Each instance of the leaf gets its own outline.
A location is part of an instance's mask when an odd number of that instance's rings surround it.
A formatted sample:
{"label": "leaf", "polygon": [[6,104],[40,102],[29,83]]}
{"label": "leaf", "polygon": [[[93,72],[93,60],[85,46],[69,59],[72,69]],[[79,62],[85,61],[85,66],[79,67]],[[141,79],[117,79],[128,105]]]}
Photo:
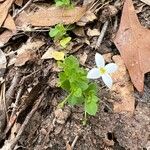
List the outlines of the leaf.
{"label": "leaf", "polygon": [[65,56],[64,52],[61,52],[53,51],[51,54],[54,59],[57,60],[64,60],[64,56]]}
{"label": "leaf", "polygon": [[6,69],[7,60],[6,59],[5,53],[0,49],[0,77],[3,77]]}
{"label": "leaf", "polygon": [[96,102],[91,101],[91,102],[85,104],[85,110],[88,114],[92,115],[96,115],[96,114],[98,107]]}
{"label": "leaf", "polygon": [[131,82],[129,75],[127,71],[124,63],[122,59],[119,55],[112,56],[114,61],[116,65],[117,63],[118,69],[115,73],[114,72],[111,76],[114,82],[114,83],[111,90],[111,97],[114,99],[113,104],[113,110],[115,113],[128,112],[129,115],[133,115],[135,108],[135,104],[134,89],[133,84]]}
{"label": "leaf", "polygon": [[150,6],[150,0],[139,0],[146,4]]}
{"label": "leaf", "polygon": [[126,0],[124,4],[119,30],[114,41],[121,54],[122,57],[128,70],[132,81],[134,85],[139,92],[142,92],[144,87],[144,74],[150,71],[150,30],[146,29],[143,27],[141,25],[139,21],[135,12],[135,10],[132,3],[132,0]]}
{"label": "leaf", "polygon": [[7,41],[8,43],[8,41],[16,32],[16,27],[13,19],[8,13],[8,15],[3,25],[3,28],[6,28],[6,30],[0,34],[0,46],[3,46]]}
{"label": "leaf", "polygon": [[56,60],[64,60],[64,56],[65,56],[64,52],[59,52],[55,50],[51,47],[51,48],[48,49],[44,54],[41,59],[49,59],[54,58]]}
{"label": "leaf", "polygon": [[27,43],[21,46],[23,47],[20,47],[17,51],[18,54],[15,61],[15,66],[23,66],[27,61],[35,59],[37,55],[36,56],[36,52],[44,43],[41,41],[37,41],[39,40],[31,42],[30,39],[26,42]]}
{"label": "leaf", "polygon": [[2,3],[0,3],[0,28],[2,26],[8,14],[9,9],[11,6],[14,0],[6,0]]}
{"label": "leaf", "polygon": [[83,7],[76,7],[72,9],[68,9],[56,7],[47,7],[49,8],[43,7],[39,7],[36,12],[32,12],[28,13],[23,12],[17,17],[15,23],[16,21],[16,26],[17,26],[23,30],[24,30],[23,27],[26,23],[26,25],[37,26],[52,26],[60,23],[65,24],[72,24],[80,20],[81,18],[85,13],[87,9],[87,7],[85,6]]}
{"label": "leaf", "polygon": [[65,37],[67,38],[63,38],[60,42],[60,45],[64,48],[66,48],[68,43],[71,41],[71,37]]}

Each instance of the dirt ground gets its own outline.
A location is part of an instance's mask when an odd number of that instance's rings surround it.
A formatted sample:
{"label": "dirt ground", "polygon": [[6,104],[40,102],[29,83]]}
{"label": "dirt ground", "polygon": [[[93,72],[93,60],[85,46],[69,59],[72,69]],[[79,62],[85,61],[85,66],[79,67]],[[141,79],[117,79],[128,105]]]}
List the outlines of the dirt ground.
{"label": "dirt ground", "polygon": [[[126,113],[113,113],[113,102],[118,100],[112,98],[111,93],[100,80],[96,81],[101,88],[98,93],[99,97],[99,110],[96,116],[88,117],[88,122],[86,126],[82,126],[83,110],[80,106],[72,107],[67,105],[63,110],[57,109],[59,102],[64,98],[66,94],[62,89],[57,87],[57,81],[59,69],[57,68],[55,60],[41,60],[40,58],[44,53],[53,43],[49,37],[47,32],[32,32],[17,37],[13,39],[11,39],[10,44],[1,49],[5,52],[18,48],[30,38],[32,37],[32,41],[39,39],[46,43],[37,51],[37,57],[33,60],[20,67],[16,67],[12,65],[9,66],[6,71],[6,92],[12,84],[12,80],[16,77],[18,81],[15,87],[14,98],[18,93],[21,88],[22,94],[20,104],[20,108],[26,106],[21,111],[12,130],[14,130],[14,134],[22,124],[38,99],[43,99],[38,109],[32,117],[20,138],[17,146],[16,147],[17,150],[71,150],[72,146],[74,150],[150,150],[150,77],[150,73],[145,74],[145,81],[144,94],[140,93],[135,90],[135,99],[136,97],[135,110],[133,116],[130,116]],[[84,28],[84,33],[89,28],[98,28],[100,31],[104,22],[109,18],[110,23],[108,27],[100,48],[97,51],[102,54],[106,54],[110,53],[113,55],[120,54],[112,41],[116,31],[112,30],[115,18],[115,16],[108,16],[108,6],[111,5],[116,7],[118,12],[117,15],[119,19],[118,22],[120,22],[121,13],[123,4],[121,1],[116,1],[114,0],[98,11],[97,15],[98,19],[93,22],[87,24]],[[97,41],[97,37],[77,36],[74,32],[70,32],[70,35],[74,38],[73,42],[77,44],[72,48],[78,49],[70,53],[75,56],[76,55],[80,60],[85,52],[88,56],[83,66],[88,68],[94,66],[94,56],[96,51],[93,47]],[[138,0],[134,0],[134,5],[139,19],[142,25],[150,30],[150,6],[146,5]],[[0,148],[4,145],[5,140],[0,140]],[[91,44],[89,45],[84,42],[87,37]],[[76,48],[79,44],[82,43],[81,48]],[[83,2],[78,1],[78,5]],[[5,138],[7,139],[10,133]]]}

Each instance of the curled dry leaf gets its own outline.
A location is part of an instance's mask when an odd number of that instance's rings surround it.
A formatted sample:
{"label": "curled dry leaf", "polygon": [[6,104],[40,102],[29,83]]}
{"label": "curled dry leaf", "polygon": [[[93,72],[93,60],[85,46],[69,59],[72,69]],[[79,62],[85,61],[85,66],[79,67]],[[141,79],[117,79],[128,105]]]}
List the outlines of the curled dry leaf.
{"label": "curled dry leaf", "polygon": [[114,112],[120,113],[123,112],[129,112],[130,115],[132,115],[134,111],[135,106],[134,89],[129,77],[129,76],[124,63],[122,59],[119,55],[115,55],[117,56],[113,56],[113,59],[116,64],[117,64],[119,69],[114,73],[112,74],[112,78],[114,82],[112,89],[112,94],[111,94],[114,100],[113,107]]}
{"label": "curled dry leaf", "polygon": [[132,81],[134,85],[138,91],[143,92],[144,84],[144,74],[150,71],[150,30],[146,29],[143,27],[141,25],[138,19],[133,6],[132,0],[126,0],[124,6],[122,14],[121,21],[120,25],[119,30],[114,41],[121,54],[122,57],[128,70]]}
{"label": "curled dry leaf", "polygon": [[56,7],[43,8],[39,7],[39,8],[36,12],[32,12],[28,13],[22,12],[16,19],[16,25],[20,27],[22,27],[24,24],[34,26],[52,26],[60,23],[67,24],[72,24],[80,20],[81,18],[85,13],[87,9],[87,7],[85,6],[83,7],[76,7],[71,9],[67,9]]}

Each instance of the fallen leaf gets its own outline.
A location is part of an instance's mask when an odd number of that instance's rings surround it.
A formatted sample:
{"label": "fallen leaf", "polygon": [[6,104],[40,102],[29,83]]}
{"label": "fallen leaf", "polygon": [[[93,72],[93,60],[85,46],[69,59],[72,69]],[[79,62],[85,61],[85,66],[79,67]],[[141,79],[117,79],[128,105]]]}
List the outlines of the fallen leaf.
{"label": "fallen leaf", "polygon": [[117,56],[113,56],[114,63],[115,62],[118,66],[118,70],[114,73],[111,75],[114,83],[113,82],[113,86],[111,90],[111,95],[114,100],[113,105],[113,111],[118,113],[125,112],[129,112],[130,115],[134,115],[133,114],[135,108],[135,104],[134,89],[127,71],[124,63],[122,59],[119,55],[115,55]]}
{"label": "fallen leaf", "polygon": [[43,8],[40,7],[36,12],[32,12],[28,13],[23,12],[16,18],[16,22],[15,20],[17,26],[22,27],[24,24],[34,26],[52,26],[60,23],[67,24],[72,24],[80,20],[81,18],[85,13],[87,9],[87,7],[76,7],[72,9],[66,9],[57,7],[53,7]]}
{"label": "fallen leaf", "polygon": [[22,6],[23,2],[23,0],[15,0],[15,4],[19,6]]}
{"label": "fallen leaf", "polygon": [[3,77],[6,69],[7,60],[6,59],[5,53],[0,49],[0,77]]}
{"label": "fallen leaf", "polygon": [[3,25],[3,28],[6,28],[6,30],[0,34],[0,46],[2,46],[6,43],[7,43],[10,38],[16,33],[16,27],[13,19],[8,13],[8,15]]}
{"label": "fallen leaf", "polygon": [[30,39],[29,39],[26,44],[25,44],[20,48],[17,50],[17,54],[18,54],[14,62],[12,63],[15,63],[15,66],[22,66],[28,61],[36,58],[36,51],[45,43],[41,41],[37,41],[31,42]]}
{"label": "fallen leaf", "polygon": [[18,55],[15,62],[15,66],[23,66],[26,62],[35,58],[36,58],[36,56],[35,51],[31,51],[31,49],[27,50],[24,52]]}
{"label": "fallen leaf", "polygon": [[150,0],[139,0],[146,4],[150,6]]}
{"label": "fallen leaf", "polygon": [[89,10],[87,11],[86,12],[82,18],[77,22],[77,25],[81,26],[85,26],[88,22],[90,22],[94,21],[97,17],[96,16],[92,11]]}
{"label": "fallen leaf", "polygon": [[6,0],[2,3],[0,3],[0,28],[2,26],[7,16],[9,9],[11,6],[14,0]]}
{"label": "fallen leaf", "polygon": [[64,52],[61,52],[54,50],[51,46],[44,54],[41,59],[49,59],[54,58],[56,60],[64,60],[64,56],[65,56]]}
{"label": "fallen leaf", "polygon": [[91,29],[89,28],[87,32],[87,35],[92,37],[93,36],[99,36],[100,35],[100,31],[97,29]]}
{"label": "fallen leaf", "polygon": [[121,54],[122,57],[128,70],[132,81],[134,85],[139,92],[142,92],[144,87],[144,74],[150,71],[150,30],[146,29],[143,27],[141,25],[138,19],[133,6],[132,0],[126,0],[124,4],[119,30],[114,41]]}

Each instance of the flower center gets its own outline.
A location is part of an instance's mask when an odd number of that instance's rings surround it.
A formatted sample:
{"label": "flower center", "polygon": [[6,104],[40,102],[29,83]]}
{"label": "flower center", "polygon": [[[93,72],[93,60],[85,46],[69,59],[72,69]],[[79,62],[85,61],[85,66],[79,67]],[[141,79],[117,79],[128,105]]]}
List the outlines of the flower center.
{"label": "flower center", "polygon": [[106,69],[104,67],[100,67],[102,68],[99,68],[100,74],[102,75],[106,73]]}

